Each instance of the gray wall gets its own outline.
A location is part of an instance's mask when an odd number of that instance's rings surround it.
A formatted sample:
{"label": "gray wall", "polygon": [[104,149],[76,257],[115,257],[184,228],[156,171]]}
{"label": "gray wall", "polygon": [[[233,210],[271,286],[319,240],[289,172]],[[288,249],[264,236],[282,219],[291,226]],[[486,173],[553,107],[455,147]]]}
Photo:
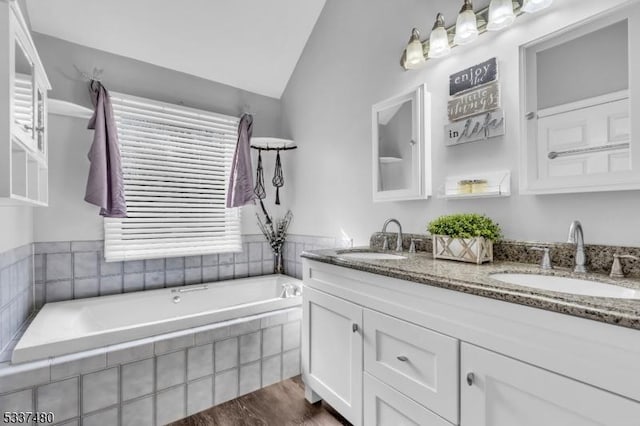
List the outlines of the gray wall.
{"label": "gray wall", "polygon": [[[297,218],[292,224],[291,233],[352,237],[357,244],[366,244],[371,233],[380,229],[386,217],[398,217],[407,232],[423,233],[428,222],[441,214],[459,212],[487,213],[503,226],[506,237],[530,240],[563,241],[566,237],[569,224],[573,219],[582,219],[587,242],[640,245],[639,225],[640,197],[638,192],[618,192],[545,196],[525,196],[517,194],[519,127],[519,46],[623,2],[619,0],[609,2],[568,0],[554,3],[553,9],[540,15],[530,15],[519,18],[515,26],[507,31],[484,35],[473,45],[455,48],[448,58],[430,61],[419,71],[403,72],[399,65],[399,59],[413,25],[428,35],[430,21],[438,11],[438,7],[430,2],[370,0],[328,0],[283,97],[285,129],[300,145],[290,173],[294,182],[293,210]],[[416,87],[425,82],[432,95],[431,125],[434,193],[443,185],[446,176],[486,170],[511,169],[514,194],[511,198],[456,201],[447,201],[434,198],[424,201],[373,204],[371,192],[371,104]],[[442,129],[447,122],[448,75],[493,57],[498,56],[503,106],[506,113],[506,136],[487,141],[446,148]],[[456,15],[459,4],[440,2],[440,8],[449,18]]]}
{"label": "gray wall", "polygon": [[[238,116],[247,104],[255,115],[254,136],[280,136],[281,116],[281,104],[279,100],[242,91],[231,87],[135,60],[74,44],[37,33],[33,36],[53,88],[49,97],[91,107],[87,86],[76,69],[91,72],[93,68],[104,69],[103,82],[109,90],[221,113]],[[103,225],[97,209],[83,201],[87,173],[89,165],[86,155],[91,145],[92,133],[86,129],[86,120],[61,116],[49,115],[49,130],[50,155],[49,160],[50,201],[48,208],[38,209],[34,216],[35,241],[59,241],[98,240],[103,238]],[[243,209],[243,232],[252,233],[258,232],[255,225],[254,206]],[[269,182],[274,158],[269,157],[264,159]]]}

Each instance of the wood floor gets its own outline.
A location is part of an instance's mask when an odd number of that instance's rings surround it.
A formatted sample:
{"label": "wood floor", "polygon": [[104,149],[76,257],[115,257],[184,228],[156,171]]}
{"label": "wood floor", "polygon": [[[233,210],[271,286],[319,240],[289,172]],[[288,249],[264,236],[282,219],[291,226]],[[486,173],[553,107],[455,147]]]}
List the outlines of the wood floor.
{"label": "wood floor", "polygon": [[324,403],[310,404],[304,399],[304,385],[299,376],[276,384],[227,402],[174,423],[170,426],[288,426],[299,425],[322,426],[352,426],[330,407]]}

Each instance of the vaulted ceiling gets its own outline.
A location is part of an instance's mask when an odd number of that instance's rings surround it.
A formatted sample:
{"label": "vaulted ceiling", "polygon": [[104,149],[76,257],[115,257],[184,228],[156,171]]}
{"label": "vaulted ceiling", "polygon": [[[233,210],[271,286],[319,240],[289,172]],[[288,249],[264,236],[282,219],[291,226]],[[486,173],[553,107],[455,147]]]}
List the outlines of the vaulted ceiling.
{"label": "vaulted ceiling", "polygon": [[213,0],[188,0],[184,1],[154,0],[27,0],[29,17],[34,31],[82,45],[165,67],[270,97],[280,98],[292,73],[324,5],[326,0],[235,0],[231,1]]}

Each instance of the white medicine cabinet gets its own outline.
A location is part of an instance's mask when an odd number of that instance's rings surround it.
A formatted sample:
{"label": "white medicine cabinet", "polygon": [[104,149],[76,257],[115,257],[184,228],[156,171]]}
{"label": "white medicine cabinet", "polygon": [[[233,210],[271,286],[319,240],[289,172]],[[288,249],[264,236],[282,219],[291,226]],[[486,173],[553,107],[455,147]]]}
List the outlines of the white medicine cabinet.
{"label": "white medicine cabinet", "polygon": [[640,61],[638,57],[640,34],[640,2],[634,1],[578,24],[522,46],[520,50],[521,64],[521,114],[522,118],[521,177],[521,192],[532,194],[568,193],[640,189],[640,155],[633,155],[635,151],[640,151],[640,140],[632,136],[640,134],[640,121],[633,119],[632,113],[637,114],[640,97],[636,80],[640,74]]}
{"label": "white medicine cabinet", "polygon": [[373,202],[427,199],[431,194],[431,172],[430,97],[425,85],[420,85],[416,89],[375,104],[372,108],[372,142]]}
{"label": "white medicine cabinet", "polygon": [[0,68],[0,90],[3,94],[0,104],[0,179],[0,205],[25,205],[44,206],[48,205],[47,93],[51,87],[22,14],[16,1],[0,1],[0,30],[3,36],[0,40],[0,63],[9,64]]}

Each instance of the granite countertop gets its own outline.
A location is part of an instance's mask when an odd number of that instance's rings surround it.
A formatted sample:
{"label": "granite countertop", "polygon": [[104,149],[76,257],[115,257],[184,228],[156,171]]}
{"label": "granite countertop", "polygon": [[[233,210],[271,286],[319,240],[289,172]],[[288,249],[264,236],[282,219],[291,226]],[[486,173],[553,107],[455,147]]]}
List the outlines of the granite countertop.
{"label": "granite countertop", "polygon": [[586,296],[543,290],[506,283],[490,278],[491,273],[522,273],[539,274],[569,277],[602,282],[640,290],[640,280],[630,279],[612,279],[605,275],[597,274],[575,274],[569,269],[559,268],[548,271],[541,270],[537,265],[509,262],[486,263],[482,265],[438,259],[433,259],[430,253],[401,253],[407,259],[393,260],[364,260],[341,257],[341,254],[357,251],[375,251],[365,247],[346,250],[337,249],[306,251],[302,253],[302,257],[321,262],[390,277],[513,303],[640,330],[640,299],[621,299]]}

